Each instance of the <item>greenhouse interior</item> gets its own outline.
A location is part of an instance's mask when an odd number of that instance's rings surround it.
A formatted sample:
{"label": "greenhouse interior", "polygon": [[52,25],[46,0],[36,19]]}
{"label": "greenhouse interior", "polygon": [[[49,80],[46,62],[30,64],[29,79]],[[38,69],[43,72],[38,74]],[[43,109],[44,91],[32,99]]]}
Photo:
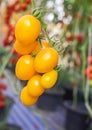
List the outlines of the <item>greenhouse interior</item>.
{"label": "greenhouse interior", "polygon": [[0,0],[0,130],[92,130],[92,0]]}

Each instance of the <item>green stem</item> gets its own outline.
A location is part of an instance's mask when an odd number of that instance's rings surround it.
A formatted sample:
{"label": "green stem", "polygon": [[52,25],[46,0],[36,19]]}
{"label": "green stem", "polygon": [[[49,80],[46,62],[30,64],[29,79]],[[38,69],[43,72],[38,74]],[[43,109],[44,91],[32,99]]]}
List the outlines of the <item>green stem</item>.
{"label": "green stem", "polygon": [[82,75],[82,80],[83,78],[82,85],[83,92],[85,95],[85,77],[84,72],[86,64],[86,48],[87,47],[83,46],[82,51],[82,73],[81,71]]}
{"label": "green stem", "polygon": [[52,43],[52,42],[45,28],[43,26],[43,31],[45,34],[50,44]]}
{"label": "green stem", "polygon": [[32,4],[32,9],[36,8],[36,1],[35,0],[31,0]]}

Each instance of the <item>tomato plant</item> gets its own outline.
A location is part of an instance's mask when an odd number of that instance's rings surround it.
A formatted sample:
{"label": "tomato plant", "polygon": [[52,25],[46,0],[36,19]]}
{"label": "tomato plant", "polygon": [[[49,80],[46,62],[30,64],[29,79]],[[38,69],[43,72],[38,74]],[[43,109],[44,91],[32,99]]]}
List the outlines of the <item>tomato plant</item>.
{"label": "tomato plant", "polygon": [[[46,25],[42,18],[43,16],[42,9],[40,12],[40,8],[36,9],[35,5],[35,1],[32,1],[33,7],[32,5],[32,15],[25,15],[20,18],[16,24],[15,29],[15,36],[16,40],[14,44],[14,47],[17,53],[24,55],[22,56],[18,59],[18,60],[16,64],[15,71],[17,78],[19,78],[21,80],[28,80],[26,87],[24,87],[22,91],[20,96],[21,100],[24,105],[31,105],[30,96],[32,99],[32,104],[37,101],[38,97],[39,96],[43,94],[45,90],[54,86],[57,80],[58,76],[58,72],[55,70],[54,69],[57,65],[59,60],[59,56],[58,52],[61,51],[60,43],[62,42],[56,42],[50,38],[46,32]],[[31,3],[31,1],[30,0],[26,0],[27,3]],[[23,8],[24,10],[27,8]],[[34,5],[35,8],[33,8]],[[51,47],[50,45],[51,42]],[[57,51],[56,49],[57,47]]]}

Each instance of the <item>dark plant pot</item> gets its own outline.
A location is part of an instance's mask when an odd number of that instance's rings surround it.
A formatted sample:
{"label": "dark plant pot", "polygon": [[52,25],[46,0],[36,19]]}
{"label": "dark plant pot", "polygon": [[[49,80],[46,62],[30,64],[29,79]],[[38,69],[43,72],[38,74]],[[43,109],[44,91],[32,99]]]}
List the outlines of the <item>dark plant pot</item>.
{"label": "dark plant pot", "polygon": [[5,107],[0,110],[0,130],[3,129],[4,125],[5,126],[7,119],[7,117],[9,113],[10,108],[14,102],[12,98],[8,97],[6,97],[5,103]]}
{"label": "dark plant pot", "polygon": [[64,99],[65,100],[72,100],[73,98],[73,90],[71,86],[66,85],[66,86],[63,87],[65,92]]}
{"label": "dark plant pot", "polygon": [[75,108],[72,107],[72,102],[70,101],[68,101],[64,103],[64,107],[66,108],[66,123],[65,124],[66,130],[88,130],[90,123],[91,120],[84,105],[85,104],[80,103],[82,104],[80,104]]}
{"label": "dark plant pot", "polygon": [[45,110],[54,111],[58,108],[57,107],[61,105],[63,100],[64,92],[62,89],[61,92],[55,92],[47,91],[42,95],[40,96],[38,102],[37,100],[37,104],[36,104],[38,108]]}
{"label": "dark plant pot", "polygon": [[[64,100],[73,100],[73,87],[71,86],[66,85],[68,86],[64,86],[65,95],[64,96]],[[80,89],[78,89],[77,98],[78,102],[84,102],[84,98],[83,91]]]}

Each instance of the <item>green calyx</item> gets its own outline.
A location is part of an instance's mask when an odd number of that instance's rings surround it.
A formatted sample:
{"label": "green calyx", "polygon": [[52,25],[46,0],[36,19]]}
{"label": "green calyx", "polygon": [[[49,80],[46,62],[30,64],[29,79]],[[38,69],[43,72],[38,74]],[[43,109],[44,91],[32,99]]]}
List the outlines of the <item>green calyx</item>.
{"label": "green calyx", "polygon": [[40,17],[41,19],[41,12],[37,9],[33,9],[32,11],[32,15],[39,19]]}

